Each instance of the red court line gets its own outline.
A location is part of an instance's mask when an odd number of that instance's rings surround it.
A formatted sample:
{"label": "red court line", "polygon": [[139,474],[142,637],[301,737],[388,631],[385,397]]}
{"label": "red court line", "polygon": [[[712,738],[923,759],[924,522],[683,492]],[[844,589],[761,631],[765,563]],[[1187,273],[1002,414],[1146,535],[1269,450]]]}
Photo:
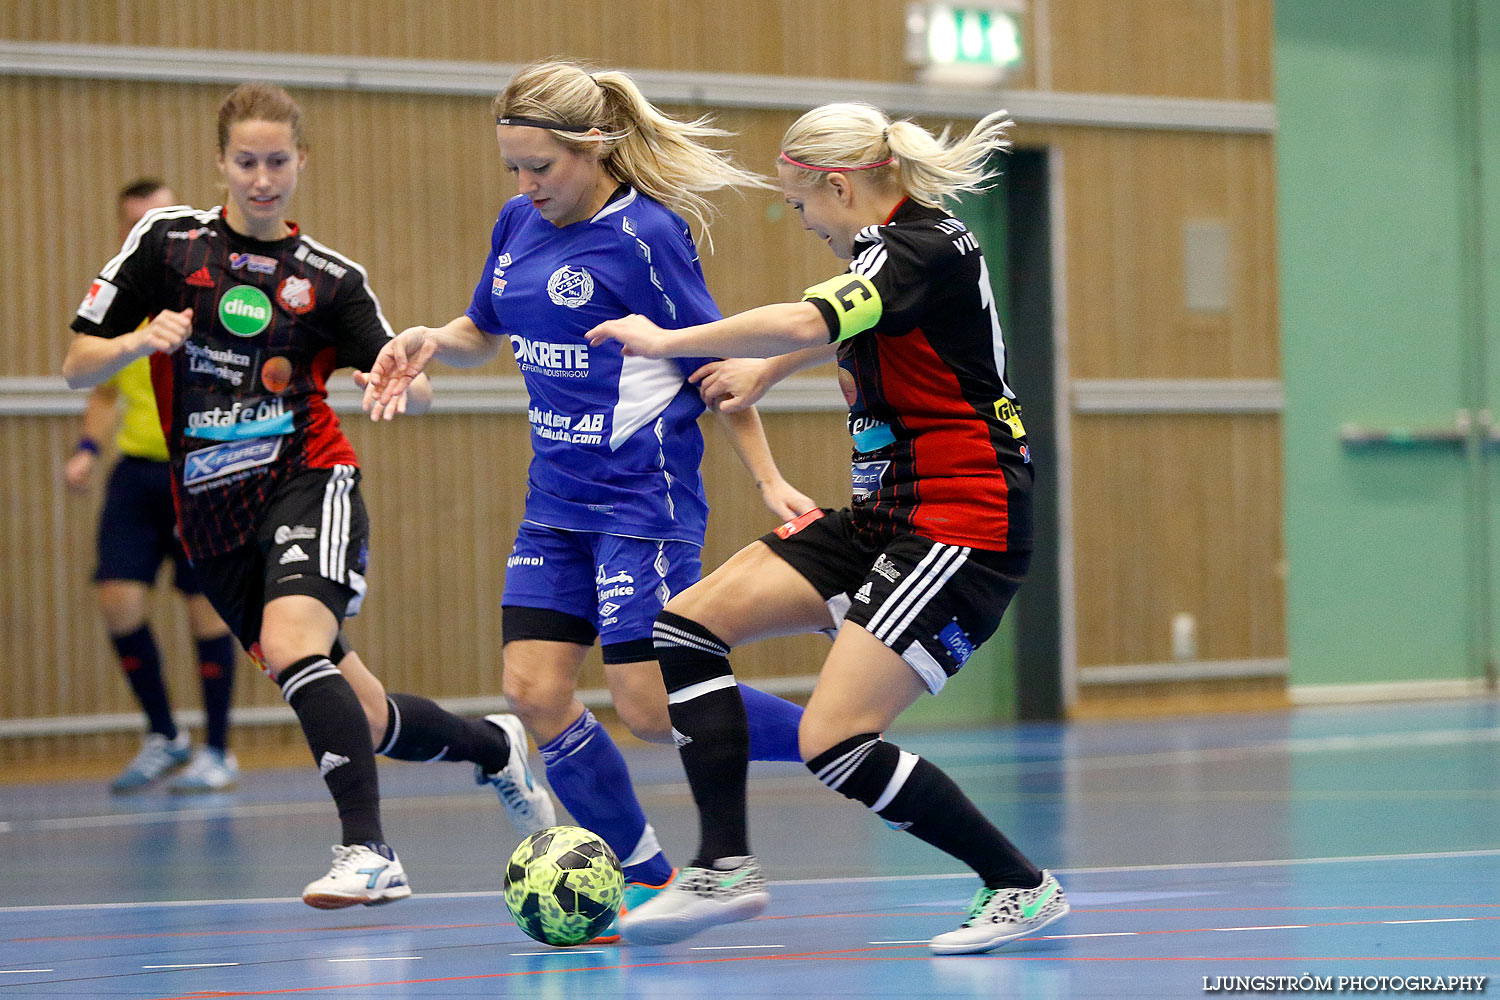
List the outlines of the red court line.
{"label": "red court line", "polygon": [[[837,961],[935,961],[934,956],[926,953],[910,956],[889,953],[921,946],[908,945],[807,952],[687,959],[683,960],[514,971],[460,976],[325,986],[294,987],[271,990],[240,992],[209,991],[154,999],[159,1000],[202,1000],[207,997],[263,996],[404,985],[412,985],[574,973],[704,965],[731,962],[765,961],[778,962],[818,959]],[[1433,955],[1411,956],[1266,956],[1260,955],[1202,956],[1135,955],[1131,956],[1029,955],[1024,953],[1000,952],[966,957],[971,960],[979,959],[1040,962],[1235,961],[1496,961],[1500,954],[1484,956]],[[1140,937],[1223,932],[1221,928],[1182,928],[1133,932]],[[1304,929],[1358,926],[1381,926],[1383,921],[1348,921],[1306,925]],[[1017,939],[1022,942],[1035,942],[1051,938],[1032,937]],[[1500,921],[1498,916],[1474,918],[1478,921]]]}
{"label": "red court line", "polygon": [[275,929],[215,930],[102,935],[86,935],[16,938],[8,939],[9,943],[32,943],[92,940],[133,940],[144,939],[312,933],[321,935],[343,931],[398,931],[459,929],[514,926],[513,922],[484,922],[476,923],[433,925],[347,925],[335,927],[313,926]]}

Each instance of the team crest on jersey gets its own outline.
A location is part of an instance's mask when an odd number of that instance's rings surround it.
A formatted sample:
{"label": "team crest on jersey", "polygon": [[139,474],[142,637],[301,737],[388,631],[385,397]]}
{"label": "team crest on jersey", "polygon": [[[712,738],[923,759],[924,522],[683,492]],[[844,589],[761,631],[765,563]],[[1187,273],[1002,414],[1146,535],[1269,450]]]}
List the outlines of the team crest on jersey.
{"label": "team crest on jersey", "polygon": [[594,280],[586,268],[572,268],[564,265],[552,273],[548,280],[547,293],[554,304],[576,309],[588,303],[591,299],[594,289]]}
{"label": "team crest on jersey", "polygon": [[298,276],[290,276],[283,280],[277,290],[278,301],[288,310],[297,314],[303,314],[311,310],[315,304],[315,294],[310,279]]}

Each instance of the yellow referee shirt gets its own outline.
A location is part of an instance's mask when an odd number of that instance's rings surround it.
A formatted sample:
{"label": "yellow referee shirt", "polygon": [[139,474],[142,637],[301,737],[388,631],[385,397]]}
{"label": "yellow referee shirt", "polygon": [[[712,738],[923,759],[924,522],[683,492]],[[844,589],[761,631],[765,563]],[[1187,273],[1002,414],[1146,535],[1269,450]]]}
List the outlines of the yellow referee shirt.
{"label": "yellow referee shirt", "polygon": [[132,457],[165,462],[169,457],[167,446],[161,429],[150,376],[149,358],[141,358],[125,367],[105,383],[115,385],[124,408],[115,441],[120,453]]}

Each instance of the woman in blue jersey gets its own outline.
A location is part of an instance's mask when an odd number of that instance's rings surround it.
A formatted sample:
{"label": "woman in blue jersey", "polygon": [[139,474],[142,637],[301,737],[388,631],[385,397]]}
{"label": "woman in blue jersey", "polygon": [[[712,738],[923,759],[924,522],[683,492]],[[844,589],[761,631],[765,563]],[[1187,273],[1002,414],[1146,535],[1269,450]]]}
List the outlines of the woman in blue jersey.
{"label": "woman in blue jersey", "polygon": [[930,939],[936,954],[980,953],[1029,934],[1064,916],[1070,907],[1057,880],[1031,863],[936,765],[884,739],[882,733],[925,692],[936,694],[995,630],[1027,571],[1032,547],[1032,457],[1006,370],[1006,350],[980,242],[942,206],[961,192],[983,190],[996,153],[1008,147],[1005,112],[988,114],[965,136],[950,140],[864,104],[833,104],[806,113],[784,134],[777,168],[786,202],[849,268],[805,290],[800,301],[765,305],[710,323],[667,330],[645,315],[609,321],[588,334],[588,344],[620,343],[628,356],[645,359],[705,354],[769,358],[758,370],[741,361],[713,367],[704,391],[722,409],[753,403],[766,385],[806,364],[837,356],[852,437],[851,504],[840,511],[812,511],[753,542],[669,605],[658,618],[655,638],[683,763],[700,814],[700,849],[669,887],[621,919],[622,933],[634,943],[661,944],[760,913],[770,900],[757,862],[750,852],[745,812],[746,722],[728,657],[732,646],[799,626],[808,631],[840,626],[801,723],[802,759],[821,782],[972,868],[982,880],[963,925]]}
{"label": "woman in blue jersey", "polygon": [[[699,193],[726,187],[768,186],[701,141],[724,133],[701,121],[675,121],[651,105],[628,76],[617,72],[588,73],[573,63],[546,62],[523,68],[492,104],[501,159],[518,181],[519,194],[504,205],[495,224],[490,251],[468,311],[442,327],[408,329],[389,342],[373,368],[365,405],[375,420],[394,416],[404,387],[434,359],[465,368],[493,359],[507,340],[528,387],[533,451],[524,519],[509,557],[502,613],[505,695],[540,746],[552,789],[578,822],[602,835],[625,863],[628,908],[667,881],[672,872],[634,795],[624,762],[609,736],[575,695],[579,668],[597,636],[602,642],[607,683],[622,719],[637,736],[662,743],[673,739],[665,693],[651,644],[652,622],[668,599],[698,581],[707,510],[699,469],[703,445],[696,421],[705,407],[687,378],[707,359],[656,361],[625,357],[616,346],[590,347],[582,335],[604,320],[641,312],[667,328],[715,320],[721,315],[707,289],[684,213],[706,230],[713,206]],[[784,521],[816,507],[779,476],[753,408],[724,420],[768,507]],[[754,759],[794,760],[800,707],[746,688]]]}

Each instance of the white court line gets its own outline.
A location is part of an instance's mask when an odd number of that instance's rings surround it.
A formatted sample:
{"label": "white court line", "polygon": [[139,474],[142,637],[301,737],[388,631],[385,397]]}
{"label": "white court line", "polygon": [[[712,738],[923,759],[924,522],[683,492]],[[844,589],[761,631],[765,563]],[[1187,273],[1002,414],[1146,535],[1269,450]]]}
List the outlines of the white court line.
{"label": "white court line", "polygon": [[[1313,865],[1500,857],[1500,848],[1462,851],[1278,859],[1049,869],[1056,875],[1112,874],[1117,873],[1281,867]],[[300,897],[92,903],[23,905],[0,907],[0,914],[76,910],[168,908],[194,906],[205,907],[300,902]],[[971,879],[976,877],[972,872],[913,875],[869,876],[842,878],[787,879],[771,881],[772,885],[830,885]],[[503,897],[503,890],[424,893],[414,898],[424,900]]]}
{"label": "white court line", "polygon": [[1041,939],[1054,940],[1080,939],[1125,936],[1138,936],[1141,932],[1097,932],[1095,933],[1088,933],[1057,935],[1049,935],[1041,936]]}
{"label": "white court line", "polygon": [[700,951],[735,950],[778,949],[786,947],[780,944],[764,944],[759,945],[719,946],[692,946],[689,950]]}
{"label": "white court line", "polygon": [[226,967],[235,967],[241,963],[235,962],[227,962],[225,963],[204,963],[182,964],[148,965],[144,965],[140,968],[151,970],[174,969],[209,968]]}
{"label": "white court line", "polygon": [[380,957],[370,957],[336,958],[326,960],[331,963],[385,962],[392,961],[411,961],[420,960],[422,956],[384,956]]}
{"label": "white court line", "polygon": [[1459,917],[1455,918],[1440,918],[1397,920],[1383,921],[1380,923],[1393,925],[1404,924],[1426,924],[1456,922],[1474,922],[1477,918],[1470,918]]}
{"label": "white court line", "polygon": [[55,972],[55,969],[11,969],[9,970],[0,970],[0,975],[14,974],[49,973]]}
{"label": "white court line", "polygon": [[866,942],[871,945],[923,945],[928,944],[930,939],[923,939],[919,940],[897,941],[872,941]]}
{"label": "white court line", "polygon": [[1212,929],[1219,932],[1260,931],[1286,929],[1308,929],[1310,925],[1267,925],[1263,926],[1227,927]]}

